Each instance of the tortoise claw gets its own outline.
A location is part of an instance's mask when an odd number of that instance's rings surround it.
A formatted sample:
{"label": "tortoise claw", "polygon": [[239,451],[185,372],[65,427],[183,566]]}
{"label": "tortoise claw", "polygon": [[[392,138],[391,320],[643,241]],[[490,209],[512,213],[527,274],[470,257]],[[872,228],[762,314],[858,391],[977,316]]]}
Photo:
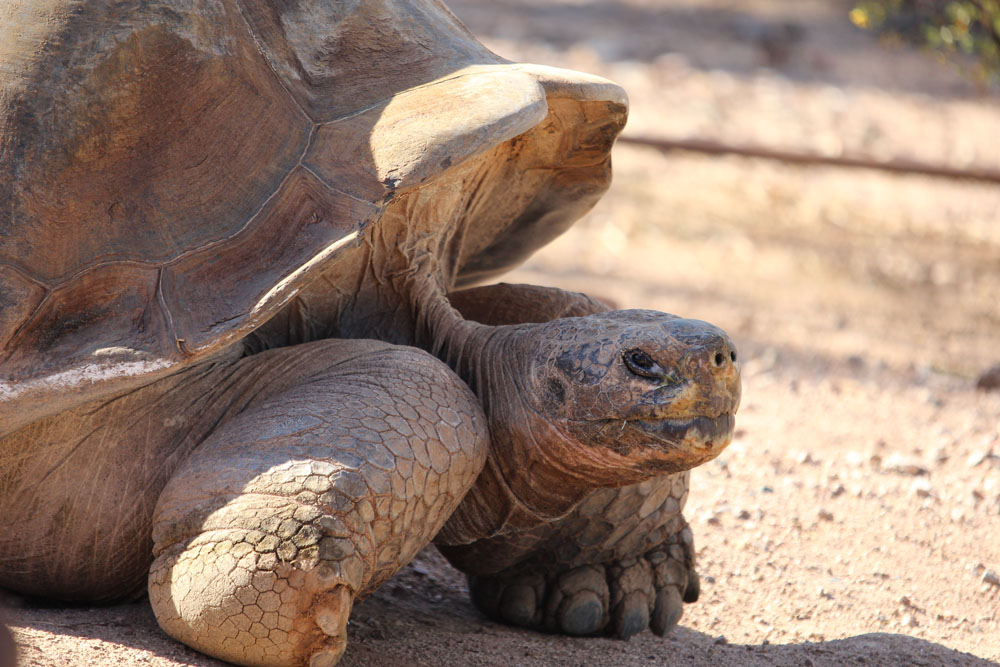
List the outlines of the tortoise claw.
{"label": "tortoise claw", "polygon": [[520,583],[507,588],[504,592],[500,605],[500,614],[508,624],[516,626],[530,626],[536,614],[537,608],[537,596],[534,587],[527,583]]}
{"label": "tortoise claw", "polygon": [[684,592],[683,601],[687,603],[692,603],[697,601],[700,596],[700,578],[696,571],[692,568],[688,570],[688,576],[687,585]]}
{"label": "tortoise claw", "polygon": [[650,623],[651,630],[657,635],[662,637],[675,627],[682,615],[682,599],[674,586],[668,586],[657,593],[653,614]]}
{"label": "tortoise claw", "polygon": [[555,625],[555,631],[574,636],[585,636],[599,633],[607,622],[609,595],[609,590],[603,566],[586,565],[568,571],[560,575],[551,588],[546,607],[547,616],[551,619],[546,625],[550,626]]}

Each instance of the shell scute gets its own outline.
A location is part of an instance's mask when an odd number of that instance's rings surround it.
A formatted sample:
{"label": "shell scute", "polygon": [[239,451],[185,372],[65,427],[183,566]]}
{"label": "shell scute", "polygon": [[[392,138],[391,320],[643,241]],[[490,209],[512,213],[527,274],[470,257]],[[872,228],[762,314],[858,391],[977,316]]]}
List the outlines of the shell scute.
{"label": "shell scute", "polygon": [[421,184],[451,166],[526,131],[546,118],[548,111],[544,89],[529,75],[488,66],[478,66],[465,69],[446,79],[405,91],[357,115],[320,126],[303,161],[329,182],[340,184],[358,196],[373,201],[382,200],[393,193]]}
{"label": "shell scute", "polygon": [[0,266],[0,361],[6,356],[4,352],[9,342],[15,335],[20,325],[25,322],[40,304],[46,293],[45,289],[40,285],[28,279],[19,272],[10,267]]}
{"label": "shell scute", "polygon": [[27,147],[10,167],[19,176],[0,253],[0,262],[15,259],[35,277],[53,286],[99,263],[111,261],[161,263],[237,232],[301,157],[311,127],[250,45],[222,54],[203,50],[167,25],[156,23],[136,28],[95,62],[94,54],[63,53],[69,63],[25,74],[44,94],[19,100],[26,120],[13,125],[14,138]]}
{"label": "shell scute", "polygon": [[393,95],[448,75],[473,63],[495,63],[501,60],[476,41],[460,22],[438,2],[419,0],[403,2],[321,2],[274,3],[263,0],[242,0],[243,13],[257,40],[261,51],[288,91],[316,123],[323,123],[355,114],[359,110],[381,103]]}
{"label": "shell scute", "polygon": [[[174,336],[185,341],[185,348],[191,353],[207,352],[230,343],[229,337],[245,335],[295,294],[301,282],[297,277],[335,259],[339,251],[348,246],[376,216],[377,208],[372,204],[330,189],[305,168],[296,167],[246,230],[226,243],[225,253],[213,247],[189,255],[164,269],[162,284],[165,305],[171,314]],[[188,308],[188,304],[200,304],[196,310]]]}

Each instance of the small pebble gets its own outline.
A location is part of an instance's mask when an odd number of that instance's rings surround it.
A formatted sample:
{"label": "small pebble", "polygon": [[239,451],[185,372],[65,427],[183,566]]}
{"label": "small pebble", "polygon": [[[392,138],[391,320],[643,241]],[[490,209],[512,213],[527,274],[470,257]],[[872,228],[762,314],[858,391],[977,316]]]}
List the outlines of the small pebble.
{"label": "small pebble", "polygon": [[920,476],[928,474],[928,469],[915,460],[902,457],[897,454],[893,454],[884,461],[884,470],[901,474],[913,476]]}
{"label": "small pebble", "polygon": [[981,581],[986,584],[994,586],[1000,587],[1000,577],[994,570],[986,569],[983,574]]}
{"label": "small pebble", "polygon": [[[871,462],[871,457],[859,451],[847,451],[844,457],[848,466],[855,467],[860,467],[866,462]],[[874,456],[878,456],[876,453]]]}
{"label": "small pebble", "polygon": [[833,521],[834,517],[833,513],[825,509],[820,509],[817,514],[817,516],[820,520],[827,521]]}
{"label": "small pebble", "polygon": [[996,364],[982,374],[978,379],[976,385],[978,390],[991,391],[1000,390],[1000,364]]}
{"label": "small pebble", "polygon": [[966,460],[966,465],[969,467],[976,467],[988,458],[992,456],[992,449],[986,449],[981,451],[970,454]]}
{"label": "small pebble", "polygon": [[911,486],[911,490],[916,496],[924,498],[932,496],[932,489],[930,483],[924,478],[917,478]]}
{"label": "small pebble", "polygon": [[796,462],[800,464],[817,464],[820,462],[814,458],[809,452],[802,452],[796,457]]}

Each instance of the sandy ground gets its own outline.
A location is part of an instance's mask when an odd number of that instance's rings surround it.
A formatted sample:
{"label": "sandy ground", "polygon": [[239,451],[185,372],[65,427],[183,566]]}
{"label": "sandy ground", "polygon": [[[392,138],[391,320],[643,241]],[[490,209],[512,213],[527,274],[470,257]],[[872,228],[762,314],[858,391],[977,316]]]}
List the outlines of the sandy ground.
{"label": "sandy ground", "polygon": [[[1000,665],[1000,392],[978,391],[975,378],[1000,360],[1000,187],[991,185],[670,153],[623,145],[616,149],[616,184],[595,211],[507,280],[562,286],[610,298],[623,307],[649,307],[712,321],[731,332],[746,362],[736,440],[719,459],[695,471],[687,512],[695,532],[702,583],[702,600],[687,607],[679,628],[665,640],[645,632],[630,641],[564,638],[511,629],[484,620],[468,603],[463,577],[429,550],[353,613],[345,665]],[[952,68],[916,51],[889,52],[845,22],[847,3],[806,1],[548,2],[463,0],[451,6],[490,47],[511,58],[590,70],[618,80],[630,91],[633,113],[628,132],[667,137],[700,136],[796,149],[916,158],[953,166],[1000,167],[1000,98],[959,77]],[[145,601],[101,609],[45,609],[22,604],[12,621],[23,665],[219,665],[160,634]]]}

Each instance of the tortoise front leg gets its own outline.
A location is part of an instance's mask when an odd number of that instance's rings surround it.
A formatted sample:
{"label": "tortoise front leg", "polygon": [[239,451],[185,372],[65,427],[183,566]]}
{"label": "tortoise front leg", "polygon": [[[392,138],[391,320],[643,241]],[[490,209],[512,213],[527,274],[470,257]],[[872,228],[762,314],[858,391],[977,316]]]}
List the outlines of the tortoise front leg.
{"label": "tortoise front leg", "polygon": [[153,534],[156,558],[149,575],[149,595],[160,625],[172,636],[203,652],[243,665],[327,667],[337,662],[345,648],[345,628],[354,600],[371,592],[410,559],[434,536],[478,475],[486,452],[485,420],[474,395],[442,362],[419,350],[370,341],[337,340],[271,350],[242,360],[236,372],[253,371],[283,388],[269,393],[267,385],[255,388],[262,396],[240,414],[218,427],[171,478],[156,505]]}
{"label": "tortoise front leg", "polygon": [[[490,618],[507,624],[572,635],[606,634],[626,639],[648,627],[660,636],[668,633],[682,616],[682,603],[697,601],[700,585],[694,566],[693,536],[681,512],[687,494],[689,473],[662,476],[620,489],[596,489],[568,515],[524,533],[494,538],[459,547],[439,547],[443,554],[461,570],[474,573],[468,577],[472,602]],[[496,554],[505,554],[510,564],[484,573],[482,565],[497,567]]]}
{"label": "tortoise front leg", "polygon": [[[469,576],[470,594],[475,605],[489,617],[508,624],[573,635],[611,634],[625,639],[648,626],[660,636],[670,631],[682,615],[682,602],[695,602],[699,594],[692,534],[681,512],[688,492],[689,472],[666,475],[618,489],[596,489],[565,517],[524,532],[478,541],[470,545],[439,547],[443,554]],[[449,294],[450,302],[465,318],[492,325],[544,322],[559,318],[581,316],[611,310],[605,303],[583,294],[532,285],[496,284]]]}

